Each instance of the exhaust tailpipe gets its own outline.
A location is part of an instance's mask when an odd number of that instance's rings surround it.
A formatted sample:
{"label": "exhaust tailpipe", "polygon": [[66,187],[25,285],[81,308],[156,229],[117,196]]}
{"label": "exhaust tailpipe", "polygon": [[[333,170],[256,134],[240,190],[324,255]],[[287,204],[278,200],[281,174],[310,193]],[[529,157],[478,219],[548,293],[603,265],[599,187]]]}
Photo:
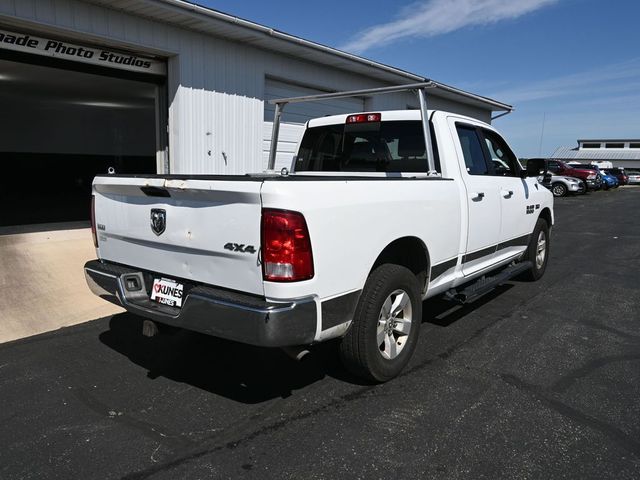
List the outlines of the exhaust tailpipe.
{"label": "exhaust tailpipe", "polygon": [[142,332],[143,336],[148,337],[153,337],[157,335],[159,330],[157,324],[151,320],[145,319],[143,322],[143,327]]}
{"label": "exhaust tailpipe", "polygon": [[303,360],[311,352],[307,348],[299,346],[292,347],[281,347],[282,351],[288,356],[294,360],[299,362]]}

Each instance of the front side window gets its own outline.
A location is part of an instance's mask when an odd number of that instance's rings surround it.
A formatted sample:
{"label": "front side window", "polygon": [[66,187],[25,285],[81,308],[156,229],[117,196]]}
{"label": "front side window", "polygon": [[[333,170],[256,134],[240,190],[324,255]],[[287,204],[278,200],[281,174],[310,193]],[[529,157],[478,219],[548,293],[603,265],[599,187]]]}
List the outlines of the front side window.
{"label": "front side window", "polygon": [[[344,125],[331,125],[308,128],[301,142],[295,168],[296,172],[309,171],[381,172],[428,172],[428,164],[421,121],[384,121],[382,122],[360,123]],[[437,148],[432,130],[432,141],[436,170],[440,171]]]}
{"label": "front side window", "polygon": [[480,139],[476,128],[462,125],[457,125],[456,127],[464,159],[467,172],[471,175],[489,175],[489,169],[485,157]]}
{"label": "front side window", "polygon": [[516,157],[507,144],[499,135],[492,131],[483,129],[483,133],[488,151],[492,164],[493,170],[493,174],[499,176],[518,176],[519,166]]}
{"label": "front side window", "polygon": [[554,161],[549,161],[548,164],[548,170],[553,173],[558,173],[560,170],[560,166],[558,162]]}

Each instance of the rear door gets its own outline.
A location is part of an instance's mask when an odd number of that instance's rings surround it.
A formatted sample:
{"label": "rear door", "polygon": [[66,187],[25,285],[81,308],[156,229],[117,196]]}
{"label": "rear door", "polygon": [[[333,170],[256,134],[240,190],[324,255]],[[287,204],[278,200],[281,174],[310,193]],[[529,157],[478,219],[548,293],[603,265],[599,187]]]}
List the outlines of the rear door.
{"label": "rear door", "polygon": [[466,247],[462,268],[464,275],[468,275],[487,267],[493,263],[500,232],[500,199],[495,177],[490,175],[490,169],[485,155],[481,133],[477,126],[470,124],[452,121],[453,132],[458,140],[457,147],[459,162],[467,196],[468,224]]}
{"label": "rear door", "polygon": [[182,180],[153,177],[145,178],[102,176],[94,179],[95,211],[100,259],[158,273],[172,280],[181,279],[256,294],[263,295],[262,272],[258,257],[260,245],[261,203],[260,194],[262,181],[219,177]]}

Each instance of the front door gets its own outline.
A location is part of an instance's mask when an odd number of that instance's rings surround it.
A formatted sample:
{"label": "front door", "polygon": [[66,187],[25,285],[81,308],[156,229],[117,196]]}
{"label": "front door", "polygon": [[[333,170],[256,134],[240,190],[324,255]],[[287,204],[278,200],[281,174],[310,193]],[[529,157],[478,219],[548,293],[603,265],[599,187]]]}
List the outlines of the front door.
{"label": "front door", "polygon": [[527,247],[530,234],[533,228],[540,206],[536,206],[535,202],[531,199],[533,195],[532,189],[539,188],[536,178],[522,179],[519,174],[521,168],[515,156],[506,142],[494,131],[484,128],[481,133],[484,138],[485,152],[490,162],[489,166],[499,191],[500,210],[501,222],[499,238],[496,254],[496,262],[511,257],[520,253]]}

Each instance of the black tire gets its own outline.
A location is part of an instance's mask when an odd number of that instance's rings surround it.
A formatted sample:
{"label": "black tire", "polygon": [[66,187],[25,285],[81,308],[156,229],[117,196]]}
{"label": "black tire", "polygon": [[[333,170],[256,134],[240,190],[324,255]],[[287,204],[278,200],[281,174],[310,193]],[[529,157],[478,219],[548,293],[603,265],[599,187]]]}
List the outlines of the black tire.
{"label": "black tire", "polygon": [[[547,221],[543,218],[538,218],[534,229],[530,239],[529,245],[522,260],[532,262],[532,267],[523,274],[523,279],[530,281],[537,281],[544,275],[547,265],[550,252],[550,242],[549,227]],[[539,242],[542,234],[545,241],[545,247],[544,256],[541,263],[538,257],[538,250]]]}
{"label": "black tire", "polygon": [[551,189],[554,196],[555,197],[562,197],[566,195],[568,190],[566,186],[560,182],[556,182],[552,184],[552,189]]}
{"label": "black tire", "polygon": [[[342,340],[340,346],[340,357],[345,367],[354,375],[373,382],[384,382],[396,377],[407,364],[416,347],[422,316],[422,305],[419,282],[414,274],[405,267],[393,264],[383,264],[375,269],[368,278],[358,303],[351,328]],[[405,321],[410,325],[408,334],[396,337],[395,324],[394,319],[402,324],[402,319],[406,313],[406,309],[402,312],[403,317],[390,315],[391,322],[381,323],[379,318],[384,315],[383,306],[387,300],[397,299],[400,294],[393,296],[398,290],[407,295],[410,302],[410,320]],[[386,358],[385,351],[389,347],[395,353],[399,347],[399,351],[394,358]],[[378,342],[380,330],[384,324],[382,342]]]}

